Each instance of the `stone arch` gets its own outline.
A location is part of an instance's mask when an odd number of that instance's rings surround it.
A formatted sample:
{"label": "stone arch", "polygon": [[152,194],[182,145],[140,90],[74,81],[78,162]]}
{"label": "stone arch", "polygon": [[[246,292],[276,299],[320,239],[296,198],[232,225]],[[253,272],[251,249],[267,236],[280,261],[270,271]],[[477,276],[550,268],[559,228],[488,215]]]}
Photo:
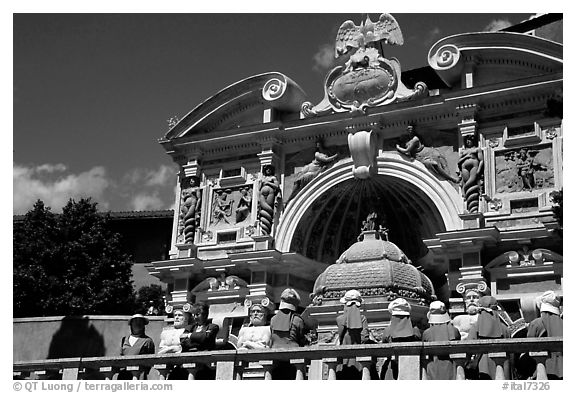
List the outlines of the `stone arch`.
{"label": "stone arch", "polygon": [[[447,181],[439,179],[429,172],[423,164],[417,161],[411,161],[404,158],[396,152],[385,152],[377,158],[377,175],[367,181],[384,177],[398,184],[405,185],[404,189],[419,195],[423,208],[434,210],[431,214],[437,222],[442,231],[449,231],[462,229],[462,224],[458,214],[463,213],[463,203],[459,191]],[[279,251],[286,252],[291,251],[291,245],[298,225],[309,209],[322,195],[341,184],[354,180],[352,159],[348,158],[338,162],[331,168],[316,178],[310,183],[292,200],[283,213],[275,236],[276,247]]]}

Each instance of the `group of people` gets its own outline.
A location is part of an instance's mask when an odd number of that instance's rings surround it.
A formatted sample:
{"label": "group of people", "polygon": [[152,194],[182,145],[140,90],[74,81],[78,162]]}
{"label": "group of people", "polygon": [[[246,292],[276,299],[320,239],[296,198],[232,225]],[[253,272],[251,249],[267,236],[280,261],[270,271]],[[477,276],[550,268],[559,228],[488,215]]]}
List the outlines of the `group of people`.
{"label": "group of people", "polygon": [[[499,317],[497,300],[491,296],[475,296],[471,293],[466,299],[467,314],[466,323],[456,317],[454,321],[449,316],[446,305],[440,301],[432,301],[427,314],[428,328],[423,331],[414,325],[411,318],[411,305],[406,299],[398,298],[389,303],[390,323],[384,330],[380,341],[384,343],[410,342],[417,341],[429,342],[510,338],[508,327]],[[303,347],[308,343],[308,328],[304,320],[297,312],[300,302],[299,294],[291,287],[282,292],[278,310],[274,315],[274,304],[266,298],[256,302],[247,301],[249,322],[239,330],[237,345],[238,350]],[[174,311],[174,329],[162,331],[158,354],[211,350],[215,349],[216,337],[219,329],[218,325],[208,322],[208,305],[194,304]],[[343,313],[336,318],[337,332],[334,345],[352,345],[378,343],[369,328],[367,319],[362,312],[363,298],[358,290],[348,290],[340,301],[343,305]],[[527,337],[562,337],[561,298],[552,291],[548,291],[537,298],[536,303],[541,316],[531,321],[527,329]],[[121,355],[151,354],[155,353],[154,341],[145,334],[146,317],[136,314],[130,320],[131,335],[122,338]],[[468,356],[465,369],[465,379],[495,379],[497,364],[488,354],[473,354]],[[447,380],[456,379],[456,365],[448,355],[431,356],[426,365],[427,378],[435,380]],[[335,372],[339,379],[360,379],[363,367],[353,358],[343,360]],[[527,354],[517,355],[515,378],[534,379],[536,371],[536,364]],[[378,376],[375,365],[370,370],[373,379],[398,379],[398,365],[393,357],[385,360]],[[546,368],[549,379],[562,379],[562,353],[551,353],[546,362]],[[288,362],[276,362],[272,370],[272,379],[293,379],[297,370]],[[196,379],[213,379],[216,373],[205,365],[196,370]],[[169,375],[170,379],[187,379],[187,371],[174,366]]]}

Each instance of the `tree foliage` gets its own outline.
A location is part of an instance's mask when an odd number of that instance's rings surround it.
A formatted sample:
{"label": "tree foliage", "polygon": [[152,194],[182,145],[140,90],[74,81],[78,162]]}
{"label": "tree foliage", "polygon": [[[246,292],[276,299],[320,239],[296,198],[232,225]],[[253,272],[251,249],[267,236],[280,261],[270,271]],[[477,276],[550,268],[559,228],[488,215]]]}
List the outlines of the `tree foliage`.
{"label": "tree foliage", "polygon": [[558,191],[554,191],[550,193],[550,198],[553,204],[552,209],[554,216],[558,222],[558,234],[562,237],[563,229],[563,189]]}
{"label": "tree foliage", "polygon": [[161,285],[154,284],[150,284],[152,285],[144,286],[139,288],[136,296],[137,312],[147,315],[164,315],[164,291]]}
{"label": "tree foliage", "polygon": [[14,285],[14,317],[23,317],[29,316],[127,314],[132,313],[135,305],[135,296],[131,279],[131,268],[133,263],[130,257],[121,251],[119,235],[110,231],[107,224],[108,217],[97,213],[96,203],[92,203],[90,199],[82,199],[77,202],[71,199],[63,209],[62,214],[55,214],[39,200],[25,216],[22,222],[14,226],[14,258],[13,263]]}

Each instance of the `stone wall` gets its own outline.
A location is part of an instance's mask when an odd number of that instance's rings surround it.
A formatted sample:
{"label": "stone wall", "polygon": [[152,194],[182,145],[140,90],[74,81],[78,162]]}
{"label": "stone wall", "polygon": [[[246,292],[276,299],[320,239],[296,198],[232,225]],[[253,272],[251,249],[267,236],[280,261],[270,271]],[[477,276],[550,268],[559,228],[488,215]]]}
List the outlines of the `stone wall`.
{"label": "stone wall", "polygon": [[[21,361],[76,357],[109,356],[119,356],[121,337],[130,333],[128,322],[130,316],[81,316],[79,317],[55,317],[17,318],[13,319],[13,361]],[[150,321],[146,328],[146,334],[154,340],[157,350],[159,344],[161,331],[164,324],[164,317],[149,317]]]}

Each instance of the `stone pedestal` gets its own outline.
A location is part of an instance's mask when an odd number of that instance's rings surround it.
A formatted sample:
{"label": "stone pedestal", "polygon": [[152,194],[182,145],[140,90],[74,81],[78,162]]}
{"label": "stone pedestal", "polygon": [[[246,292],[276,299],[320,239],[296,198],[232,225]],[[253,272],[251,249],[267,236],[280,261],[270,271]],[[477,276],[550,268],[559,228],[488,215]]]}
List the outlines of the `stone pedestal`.
{"label": "stone pedestal", "polygon": [[485,224],[484,217],[482,213],[464,213],[466,214],[461,214],[458,216],[462,219],[463,223],[463,228],[466,229],[475,229],[484,228]]}
{"label": "stone pedestal", "polygon": [[178,251],[177,256],[177,258],[196,258],[197,256],[197,246],[194,244],[177,244],[176,247]]}
{"label": "stone pedestal", "polygon": [[261,251],[271,249],[273,248],[273,237],[272,237],[268,235],[254,235],[250,237],[254,240],[254,251]]}

